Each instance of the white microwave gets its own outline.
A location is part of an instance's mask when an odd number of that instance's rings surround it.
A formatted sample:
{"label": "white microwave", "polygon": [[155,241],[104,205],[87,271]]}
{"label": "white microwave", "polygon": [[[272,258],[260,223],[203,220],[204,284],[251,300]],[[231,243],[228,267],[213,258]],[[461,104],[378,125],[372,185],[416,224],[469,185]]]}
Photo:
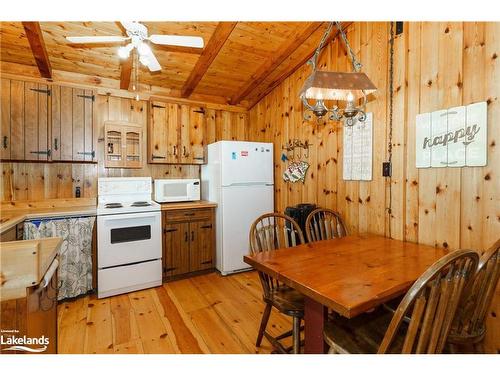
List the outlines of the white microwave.
{"label": "white microwave", "polygon": [[159,203],[172,202],[195,201],[200,200],[200,179],[154,179],[154,200]]}

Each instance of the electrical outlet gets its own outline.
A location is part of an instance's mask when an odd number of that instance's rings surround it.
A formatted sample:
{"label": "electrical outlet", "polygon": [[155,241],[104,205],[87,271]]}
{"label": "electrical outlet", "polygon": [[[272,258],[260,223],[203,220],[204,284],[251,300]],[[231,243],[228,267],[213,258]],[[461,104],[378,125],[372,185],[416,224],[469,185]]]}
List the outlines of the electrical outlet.
{"label": "electrical outlet", "polygon": [[383,162],[383,176],[386,177],[391,177],[392,173],[392,169],[391,164],[390,162]]}
{"label": "electrical outlet", "polygon": [[75,196],[76,198],[80,198],[81,196],[81,190],[79,186],[78,185],[75,189]]}
{"label": "electrical outlet", "polygon": [[399,35],[403,33],[404,25],[404,24],[405,23],[397,21],[399,22],[396,22],[396,28],[395,35]]}

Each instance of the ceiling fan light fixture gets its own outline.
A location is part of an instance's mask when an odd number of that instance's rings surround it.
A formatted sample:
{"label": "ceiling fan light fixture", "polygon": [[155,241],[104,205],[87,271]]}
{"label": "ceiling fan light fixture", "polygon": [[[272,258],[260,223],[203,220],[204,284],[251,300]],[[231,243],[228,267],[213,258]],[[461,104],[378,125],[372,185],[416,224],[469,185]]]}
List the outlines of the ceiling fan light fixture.
{"label": "ceiling fan light fixture", "polygon": [[132,48],[131,44],[130,44],[126,46],[122,46],[118,48],[118,54],[119,58],[123,59],[127,59],[129,56],[132,49]]}

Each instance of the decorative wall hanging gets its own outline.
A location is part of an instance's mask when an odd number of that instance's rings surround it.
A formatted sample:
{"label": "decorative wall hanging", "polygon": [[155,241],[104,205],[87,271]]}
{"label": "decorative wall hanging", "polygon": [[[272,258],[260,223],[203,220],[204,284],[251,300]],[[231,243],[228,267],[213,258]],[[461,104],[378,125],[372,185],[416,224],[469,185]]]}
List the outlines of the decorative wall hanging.
{"label": "decorative wall hanging", "polygon": [[466,106],[462,106],[428,113],[418,114],[416,120],[416,168],[442,167],[483,166],[487,165],[487,102],[481,102]]}
{"label": "decorative wall hanging", "polygon": [[[340,22],[330,23],[321,40],[314,54],[308,62],[312,69],[312,73],[306,80],[300,92],[299,96],[305,108],[304,115],[304,120],[309,120],[313,117],[306,111],[310,111],[317,117],[318,123],[326,114],[330,113],[329,120],[338,120],[345,119],[346,126],[353,126],[355,117],[362,122],[366,117],[364,110],[367,99],[367,95],[376,91],[376,87],[365,74],[360,72],[362,65],[356,58],[354,53],[351,48],[349,42]],[[334,24],[335,24],[348,52],[352,64],[353,72],[340,72],[316,71],[319,55]],[[347,101],[345,108],[340,108],[335,105],[329,109],[324,102],[329,100],[332,101]],[[314,105],[309,103],[309,99],[317,100]]]}
{"label": "decorative wall hanging", "polygon": [[344,128],[343,143],[343,180],[359,180],[368,181],[372,180],[372,165],[373,121],[373,114],[367,112],[365,122],[358,119],[354,119],[354,125]]}
{"label": "decorative wall hanging", "polygon": [[309,146],[312,146],[307,141],[303,143],[299,140],[296,139],[281,148],[286,151],[286,154],[283,154],[281,159],[284,162],[288,161],[289,163],[282,176],[285,182],[290,182],[294,183],[300,181],[304,184],[306,174],[309,167],[309,163],[302,158],[309,158]]}

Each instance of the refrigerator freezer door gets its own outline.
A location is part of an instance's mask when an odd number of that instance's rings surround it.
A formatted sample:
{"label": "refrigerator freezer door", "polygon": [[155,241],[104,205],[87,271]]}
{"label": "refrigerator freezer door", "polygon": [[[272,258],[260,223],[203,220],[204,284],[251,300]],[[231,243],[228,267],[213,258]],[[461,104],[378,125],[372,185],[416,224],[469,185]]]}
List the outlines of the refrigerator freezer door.
{"label": "refrigerator freezer door", "polygon": [[222,200],[223,204],[218,208],[218,215],[222,214],[222,229],[222,236],[219,236],[221,241],[217,243],[217,256],[222,258],[217,260],[217,268],[224,275],[237,271],[250,268],[248,264],[244,263],[243,256],[249,254],[249,233],[252,223],[261,215],[265,213],[273,212],[274,208],[273,197],[273,186],[259,185],[252,186],[234,186],[222,188]]}
{"label": "refrigerator freezer door", "polygon": [[221,162],[222,186],[229,186],[237,184],[273,184],[273,143],[244,142],[221,142],[220,156]]}

